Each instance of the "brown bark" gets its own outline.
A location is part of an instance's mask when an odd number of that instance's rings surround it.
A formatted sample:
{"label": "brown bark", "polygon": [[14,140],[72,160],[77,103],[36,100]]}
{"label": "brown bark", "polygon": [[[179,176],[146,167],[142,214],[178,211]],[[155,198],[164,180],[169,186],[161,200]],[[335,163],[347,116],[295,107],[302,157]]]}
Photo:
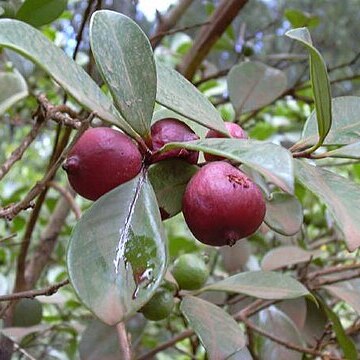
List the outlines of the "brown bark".
{"label": "brown bark", "polygon": [[247,2],[249,0],[222,0],[218,7],[214,12],[211,17],[208,24],[202,27],[195,39],[193,46],[185,57],[179,67],[179,71],[188,79],[191,80],[200,64],[208,54],[215,43],[221,36]]}

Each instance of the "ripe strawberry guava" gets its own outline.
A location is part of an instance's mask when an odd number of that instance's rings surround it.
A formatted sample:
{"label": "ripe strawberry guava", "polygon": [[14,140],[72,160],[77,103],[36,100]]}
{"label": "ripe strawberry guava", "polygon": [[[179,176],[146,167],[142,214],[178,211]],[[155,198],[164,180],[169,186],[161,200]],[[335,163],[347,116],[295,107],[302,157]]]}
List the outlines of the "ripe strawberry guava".
{"label": "ripe strawberry guava", "polygon": [[183,212],[187,225],[196,238],[203,243],[214,246],[233,245],[238,240],[254,233],[261,224],[264,218],[266,209],[264,199],[261,191],[256,184],[252,181],[240,170],[229,163],[222,161],[208,163],[200,169],[193,177],[187,185],[183,199]]}

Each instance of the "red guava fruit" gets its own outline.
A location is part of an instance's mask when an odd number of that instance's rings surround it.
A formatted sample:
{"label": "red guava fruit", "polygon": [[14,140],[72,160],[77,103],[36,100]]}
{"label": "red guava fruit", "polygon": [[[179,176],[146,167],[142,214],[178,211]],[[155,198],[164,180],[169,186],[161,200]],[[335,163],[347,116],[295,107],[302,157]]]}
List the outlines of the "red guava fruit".
{"label": "red guava fruit", "polygon": [[155,153],[166,144],[172,142],[185,142],[199,139],[199,137],[193,132],[191,128],[184,123],[174,118],[165,118],[158,121],[151,126],[152,148],[154,152],[151,158],[151,162],[154,163],[165,159],[174,158],[180,158],[192,164],[197,164],[199,153],[196,151],[192,151],[185,149],[175,149],[167,151],[161,154]]}
{"label": "red guava fruit", "polygon": [[263,221],[266,209],[264,199],[261,191],[258,186],[237,168],[227,162],[220,161],[208,163],[195,174],[187,185],[183,199],[183,212],[185,220],[189,228],[196,238],[203,243],[214,246],[234,245],[236,241],[252,234],[257,230]]}
{"label": "red guava fruit", "polygon": [[[248,139],[248,136],[246,132],[237,124],[229,122],[224,122],[225,126],[228,131],[231,138],[244,139]],[[207,153],[204,153],[204,157],[206,161],[220,161],[225,159],[223,157]],[[225,138],[225,135],[221,134],[221,133],[214,130],[209,130],[206,135],[206,138]]]}
{"label": "red guava fruit", "polygon": [[90,200],[96,200],[101,196],[116,187],[132,179],[140,172],[142,165],[142,156],[136,144],[126,135],[116,130],[106,127],[99,127],[86,130],[71,150],[63,165],[64,169],[67,173],[70,184],[77,193]]}

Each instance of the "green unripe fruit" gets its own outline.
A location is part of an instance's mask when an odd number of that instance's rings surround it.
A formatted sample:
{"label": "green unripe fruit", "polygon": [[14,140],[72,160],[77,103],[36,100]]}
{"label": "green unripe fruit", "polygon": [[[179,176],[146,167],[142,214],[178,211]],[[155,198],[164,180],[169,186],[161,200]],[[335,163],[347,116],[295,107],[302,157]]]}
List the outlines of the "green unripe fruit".
{"label": "green unripe fruit", "polygon": [[15,306],[13,320],[13,326],[18,327],[28,327],[36,325],[40,323],[42,319],[42,304],[38,300],[34,299],[28,299],[24,298],[24,299],[19,300]]}
{"label": "green unripe fruit", "polygon": [[209,275],[209,271],[205,263],[201,258],[194,254],[184,254],[179,257],[174,263],[172,273],[178,284],[180,289],[189,290],[195,290],[200,288],[205,284],[207,280]]}
{"label": "green unripe fruit", "polygon": [[148,320],[157,321],[164,319],[169,316],[174,306],[174,298],[172,292],[165,289],[158,289],[155,293],[151,299],[139,310]]}

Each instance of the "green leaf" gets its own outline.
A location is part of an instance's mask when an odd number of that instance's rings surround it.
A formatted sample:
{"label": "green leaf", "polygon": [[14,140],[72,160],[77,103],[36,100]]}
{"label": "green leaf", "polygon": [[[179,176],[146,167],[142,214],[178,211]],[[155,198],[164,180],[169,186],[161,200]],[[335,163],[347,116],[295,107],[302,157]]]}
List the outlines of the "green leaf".
{"label": "green leaf", "polygon": [[329,292],[334,296],[344,301],[350,305],[360,316],[360,283],[359,279],[355,279],[350,281],[342,282],[333,285],[329,285],[322,287]]}
{"label": "green leaf", "polygon": [[343,232],[348,249],[352,251],[360,246],[360,209],[359,205],[360,201],[360,186],[350,180],[322,168],[313,166],[306,162],[301,160],[296,160],[296,175],[300,182],[323,201]]}
{"label": "green leaf", "polygon": [[227,77],[229,96],[232,104],[238,114],[258,109],[273,102],[275,100],[286,90],[287,82],[286,75],[280,70],[268,66],[259,62],[243,62],[243,63],[233,66]]}
{"label": "green leaf", "polygon": [[303,215],[302,208],[301,204],[296,197],[285,193],[276,192],[271,195],[271,199],[266,201],[266,213],[264,221],[270,228],[279,233],[286,236],[290,236],[296,234],[301,228],[303,220]]}
{"label": "green leaf", "polygon": [[248,272],[245,272],[234,275],[216,283],[204,287],[200,290],[201,292],[208,291],[224,291],[232,293],[239,293],[263,299],[290,299],[299,297],[309,295],[309,291],[299,282],[293,278],[287,275],[269,271],[252,271]]}
{"label": "green leaf", "polygon": [[13,72],[0,72],[0,114],[4,113],[6,110],[20,100],[24,98],[28,95],[28,89],[27,84],[25,80],[18,71]]}
{"label": "green leaf", "polygon": [[320,21],[319,17],[302,11],[298,9],[286,9],[284,13],[285,18],[290,22],[293,28],[306,27],[315,27],[319,25]]}
{"label": "green leaf", "polygon": [[[206,301],[195,297],[187,296],[181,301],[180,309],[183,314],[201,341],[207,353],[209,359],[225,359],[240,350],[245,348],[246,341],[243,333],[239,326],[233,318],[223,310],[215,305]],[[250,355],[246,358],[251,359]]]}
{"label": "green leaf", "polygon": [[327,306],[325,302],[318,298],[317,299],[322,308],[333,325],[333,329],[336,335],[336,337],[342,349],[347,360],[358,360],[358,353],[355,345],[351,338],[347,336],[347,335],[337,315],[331,308]]}
{"label": "green leaf", "polygon": [[264,257],[261,264],[261,268],[268,271],[271,270],[275,270],[284,267],[301,263],[310,261],[311,258],[315,258],[321,256],[321,251],[308,251],[296,246],[288,245],[290,246],[281,246],[269,251]]}
{"label": "green leaf", "polygon": [[[354,96],[344,96],[332,99],[332,127],[324,142],[325,145],[345,145],[359,141],[360,127],[360,122],[359,118],[360,108],[360,97]],[[318,140],[316,114],[314,111],[307,120],[304,127],[302,135],[301,146],[310,145],[315,144]]]}
{"label": "green leaf", "polygon": [[74,228],[68,247],[67,263],[70,280],[77,294],[83,303],[100,319],[109,325],[113,325],[127,318],[141,308],[152,296],[161,281],[166,269],[167,258],[164,232],[155,195],[145,175],[141,174],[132,180],[120,186],[99,198],[83,216]]}
{"label": "green leaf", "polygon": [[48,24],[55,20],[66,10],[67,4],[67,0],[25,0],[21,7],[19,9],[16,14],[16,18],[29,24],[35,27],[39,27],[43,25]]}
{"label": "green leaf", "polygon": [[[284,340],[299,346],[303,346],[303,340],[301,335],[296,326],[288,316],[273,306],[264,310],[259,313],[259,326],[265,331]],[[265,338],[261,344],[259,354],[261,359],[272,360],[286,359],[287,360],[301,360],[304,356],[297,351],[291,350],[279,344],[274,342],[267,338]]]}
{"label": "green leaf", "polygon": [[95,112],[101,118],[120,127],[130,135],[135,137],[138,136],[130,126],[122,119],[113,106],[111,99],[105,95],[88,74],[59,48],[49,41],[41,32],[22,22],[10,19],[0,19],[0,45],[11,49],[30,59],[37,64],[52,77],[55,79],[64,90],[74,97],[78,102],[88,109]]}
{"label": "green leaf", "polygon": [[149,178],[155,192],[158,203],[160,208],[171,217],[180,212],[182,208],[182,200],[185,189],[188,182],[198,169],[198,167],[190,164],[185,161],[180,160],[165,160],[151,166],[149,170]]}
{"label": "green leaf", "polygon": [[360,159],[360,142],[356,142],[342,147],[337,149],[326,152],[321,154],[321,156],[328,157],[341,158]]}
{"label": "green leaf", "polygon": [[320,146],[321,146],[325,139],[331,128],[332,122],[331,95],[330,84],[327,72],[327,68],[324,60],[318,50],[313,46],[310,34],[307,28],[300,28],[296,29],[290,30],[286,33],[287,36],[300,42],[308,49],[310,58],[310,77],[313,93],[318,129],[319,139],[317,145],[311,150],[313,151]]}
{"label": "green leaf", "polygon": [[294,190],[293,159],[289,151],[278,145],[270,143],[253,140],[215,138],[200,140],[190,142],[172,143],[167,144],[161,149],[164,151],[175,148],[184,148],[192,150],[202,151],[227,158],[244,164],[264,175],[267,179],[285,191],[292,194]]}
{"label": "green leaf", "polygon": [[90,39],[92,51],[99,70],[108,86],[113,97],[114,102],[124,119],[144,138],[150,137],[150,125],[156,97],[156,69],[150,42],[139,26],[132,20],[126,16],[116,12],[107,10],[94,12],[90,22]]}
{"label": "green leaf", "polygon": [[157,90],[156,101],[163,106],[172,110],[177,113],[186,117],[204,126],[218,131],[224,134],[228,134],[220,115],[216,109],[206,97],[194,86],[176,71],[158,61],[156,62],[157,72]]}

